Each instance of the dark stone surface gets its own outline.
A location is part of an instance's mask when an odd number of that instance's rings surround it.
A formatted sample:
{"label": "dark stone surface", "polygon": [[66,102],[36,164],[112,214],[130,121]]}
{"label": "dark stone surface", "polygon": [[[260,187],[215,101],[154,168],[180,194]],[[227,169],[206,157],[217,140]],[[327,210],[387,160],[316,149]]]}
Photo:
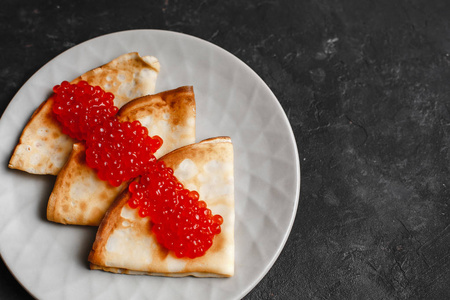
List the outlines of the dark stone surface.
{"label": "dark stone surface", "polygon": [[[277,96],[292,125],[297,141],[302,171],[302,188],[296,220],[286,246],[273,267],[257,286],[247,295],[245,299],[448,299],[450,294],[450,182],[450,1],[329,0],[307,1],[176,1],[10,1],[3,1],[0,13],[0,103],[2,111],[25,81],[43,65],[63,51],[90,38],[121,30],[146,28],[178,31],[205,39],[231,52],[257,72]],[[0,299],[28,299],[28,295],[1,262]]]}

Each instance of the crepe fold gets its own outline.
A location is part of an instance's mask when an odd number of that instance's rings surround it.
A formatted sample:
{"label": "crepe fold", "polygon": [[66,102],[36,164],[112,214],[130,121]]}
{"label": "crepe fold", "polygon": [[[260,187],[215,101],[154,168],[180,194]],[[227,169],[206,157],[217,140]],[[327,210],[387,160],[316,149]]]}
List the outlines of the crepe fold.
{"label": "crepe fold", "polygon": [[177,258],[174,253],[161,246],[157,241],[151,230],[152,223],[149,217],[141,218],[138,214],[138,210],[130,208],[127,203],[131,196],[127,189],[116,199],[107,212],[99,227],[94,244],[88,258],[91,269],[97,269],[117,273],[154,275],[176,277],[186,276],[207,277],[229,277],[234,275],[234,187],[233,146],[229,137],[217,137],[183,147],[173,151],[160,158],[166,165],[174,170],[174,174],[186,188],[198,191],[201,199],[205,201],[213,214],[220,214],[223,218],[222,231],[214,239],[212,247],[206,252],[204,256],[193,259],[187,258]]}
{"label": "crepe fold", "polygon": [[[75,143],[69,159],[58,175],[52,192],[49,198],[47,208],[47,218],[51,221],[64,224],[83,225],[99,225],[102,218],[111,204],[120,192],[128,185],[127,181],[118,187],[114,187],[107,182],[99,179],[95,171],[86,164],[85,145],[81,143]],[[153,95],[149,95],[135,99],[123,106],[116,115],[120,121],[127,121],[131,122],[137,120],[147,128],[150,136],[159,135],[163,140],[163,146],[154,154],[157,158],[175,149],[195,142],[195,96],[192,86],[185,86]]]}
{"label": "crepe fold", "polygon": [[[77,141],[62,133],[61,126],[52,113],[53,97],[51,96],[36,109],[24,129],[9,162],[8,167],[34,174],[46,174],[57,175],[67,160],[72,149],[72,145]],[[119,108],[134,98],[154,93],[156,80],[160,69],[159,61],[153,56],[141,56],[137,53],[133,52],[121,56],[102,66],[88,72],[75,79],[70,83],[76,83],[83,80],[94,86],[99,86],[106,91],[115,94],[114,104]]]}

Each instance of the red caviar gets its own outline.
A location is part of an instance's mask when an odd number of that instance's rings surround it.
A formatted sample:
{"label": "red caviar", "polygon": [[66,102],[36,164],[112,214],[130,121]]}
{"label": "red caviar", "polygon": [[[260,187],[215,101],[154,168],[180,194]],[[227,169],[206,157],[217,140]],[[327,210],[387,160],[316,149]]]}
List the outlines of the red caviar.
{"label": "red caviar", "polygon": [[168,249],[174,251],[177,257],[186,257],[193,258],[201,256],[212,246],[214,236],[221,232],[221,225],[224,219],[219,215],[213,215],[210,209],[208,209],[206,203],[200,200],[198,192],[186,190],[173,174],[173,170],[165,166],[164,162],[160,161],[145,174],[140,178],[139,182],[131,182],[129,189],[132,195],[128,203],[131,208],[139,209],[139,215],[142,217],[150,217],[153,224],[152,229],[159,243]]}
{"label": "red caviar", "polygon": [[150,166],[157,161],[153,154],[162,146],[162,140],[159,136],[149,137],[147,128],[141,125],[140,121],[128,122],[120,122],[117,118],[113,117],[108,119],[107,121],[95,127],[89,132],[86,142],[86,161],[89,167],[96,169],[100,179],[107,181],[114,186],[118,186],[123,182],[137,177],[147,171]]}
{"label": "red caviar", "polygon": [[78,140],[85,140],[89,131],[95,126],[103,122],[117,113],[118,109],[113,102],[114,96],[112,93],[106,92],[98,86],[91,86],[85,81],[80,81],[74,85],[64,80],[60,85],[56,85],[53,89],[55,95],[54,100],[53,111],[57,119],[62,125],[64,133]]}
{"label": "red caviar", "polygon": [[130,207],[138,209],[141,217],[150,217],[153,224],[152,229],[157,238],[158,242],[168,249],[174,251],[177,257],[186,257],[193,258],[201,256],[211,247],[215,235],[220,234],[223,218],[219,215],[213,215],[204,201],[199,200],[199,192],[186,190],[173,174],[173,170],[165,166],[164,162],[157,162],[154,154],[161,146],[163,141],[159,136],[149,137],[147,128],[141,125],[139,121],[129,122],[121,122],[114,116],[118,110],[113,103],[114,96],[110,93],[106,93],[99,87],[94,87],[83,81],[73,85],[66,81],[54,87],[55,97],[53,109],[57,119],[63,125],[63,132],[74,138],[86,141],[86,161],[88,166],[96,170],[100,179],[107,181],[114,186],[118,186],[123,182],[141,176],[140,181],[131,183],[129,189],[132,195],[128,203]]}

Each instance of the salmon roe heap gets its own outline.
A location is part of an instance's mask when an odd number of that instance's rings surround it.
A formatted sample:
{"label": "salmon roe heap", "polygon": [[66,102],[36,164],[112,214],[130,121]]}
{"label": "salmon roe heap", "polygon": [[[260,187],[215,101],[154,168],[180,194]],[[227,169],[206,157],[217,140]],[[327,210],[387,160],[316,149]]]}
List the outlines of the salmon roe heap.
{"label": "salmon roe heap", "polygon": [[220,215],[213,215],[211,211],[204,201],[199,200],[199,194],[195,191],[190,191],[183,186],[173,174],[173,169],[165,166],[164,162],[158,161],[149,172],[140,177],[139,182],[135,181],[130,184],[129,189],[132,195],[128,202],[129,206],[134,209],[138,209],[138,212],[141,217],[150,217],[152,224],[152,231],[155,235],[158,242],[168,249],[173,251],[178,258],[184,257],[195,258],[204,255],[207,250],[212,246],[214,236],[220,233],[223,219]]}
{"label": "salmon roe heap", "polygon": [[112,185],[117,187],[123,182],[133,179],[146,172],[157,160],[153,154],[162,146],[162,140],[159,136],[149,137],[147,128],[141,125],[140,121],[128,122],[120,122],[116,117],[112,117],[105,122],[93,128],[89,134],[86,141],[86,161],[88,166],[96,170],[98,175],[101,180],[107,181]]}
{"label": "salmon roe heap", "polygon": [[53,107],[53,111],[57,119],[62,125],[63,132],[73,138],[80,140],[86,140],[88,132],[95,126],[103,122],[117,113],[118,109],[113,102],[114,96],[112,93],[106,92],[98,86],[91,86],[85,81],[80,81],[74,85],[64,81],[59,85],[54,86],[53,90],[55,94]]}

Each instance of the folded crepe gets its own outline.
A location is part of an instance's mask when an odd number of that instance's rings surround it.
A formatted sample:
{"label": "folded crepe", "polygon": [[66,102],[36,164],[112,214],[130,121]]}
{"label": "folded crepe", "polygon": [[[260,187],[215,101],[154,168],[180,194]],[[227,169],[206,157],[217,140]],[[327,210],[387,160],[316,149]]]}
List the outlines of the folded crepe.
{"label": "folded crepe", "polygon": [[172,168],[176,177],[187,189],[199,191],[200,199],[205,201],[213,214],[220,214],[223,218],[222,231],[214,238],[212,247],[203,256],[192,259],[188,258],[177,258],[173,252],[168,250],[159,244],[151,230],[152,223],[149,217],[142,218],[138,214],[138,210],[130,208],[127,202],[131,195],[127,189],[117,198],[109,209],[101,223],[97,233],[96,238],[89,256],[90,268],[118,273],[135,274],[143,274],[176,277],[186,276],[207,277],[229,277],[234,275],[234,200],[233,147],[229,137],[218,137],[180,148],[169,153],[161,158],[167,166]]}
{"label": "folded crepe", "polygon": [[[76,143],[67,162],[58,175],[52,192],[49,199],[47,209],[47,220],[64,224],[98,226],[103,216],[116,197],[129,184],[125,182],[118,187],[114,187],[107,182],[99,179],[95,171],[86,164],[85,148],[84,143]],[[163,146],[154,154],[157,158],[175,149],[195,142],[195,95],[191,86],[186,86],[163,92],[158,94],[141,97],[131,101],[120,109],[117,115],[120,121],[127,121],[131,122],[137,120],[148,129],[150,136],[159,135],[163,140]]]}
{"label": "folded crepe", "polygon": [[177,258],[173,252],[168,250],[159,244],[151,229],[152,224],[149,217],[139,217],[137,209],[132,209],[127,203],[131,195],[127,189],[116,199],[108,210],[98,229],[94,244],[88,258],[91,269],[98,269],[115,273],[142,274],[177,277],[185,276],[208,277],[229,277],[234,275],[234,185],[233,146],[229,137],[217,137],[183,147],[169,153],[160,158],[166,165],[174,170],[174,174],[187,189],[199,191],[200,199],[205,201],[213,214],[220,214],[223,218],[222,231],[214,239],[212,247],[203,256],[192,259],[188,258]]}
{"label": "folded crepe", "polygon": [[[51,97],[39,106],[33,114],[23,131],[9,163],[9,168],[21,170],[34,174],[46,174],[57,175],[69,156],[75,140],[62,133],[61,126],[52,113],[53,98]],[[83,80],[94,86],[98,86],[115,95],[114,103],[119,108],[131,100],[140,96],[154,93],[156,79],[160,69],[160,65],[157,59],[151,56],[140,56],[136,53],[127,53],[100,67],[92,70],[75,79],[70,83],[76,83]]]}

